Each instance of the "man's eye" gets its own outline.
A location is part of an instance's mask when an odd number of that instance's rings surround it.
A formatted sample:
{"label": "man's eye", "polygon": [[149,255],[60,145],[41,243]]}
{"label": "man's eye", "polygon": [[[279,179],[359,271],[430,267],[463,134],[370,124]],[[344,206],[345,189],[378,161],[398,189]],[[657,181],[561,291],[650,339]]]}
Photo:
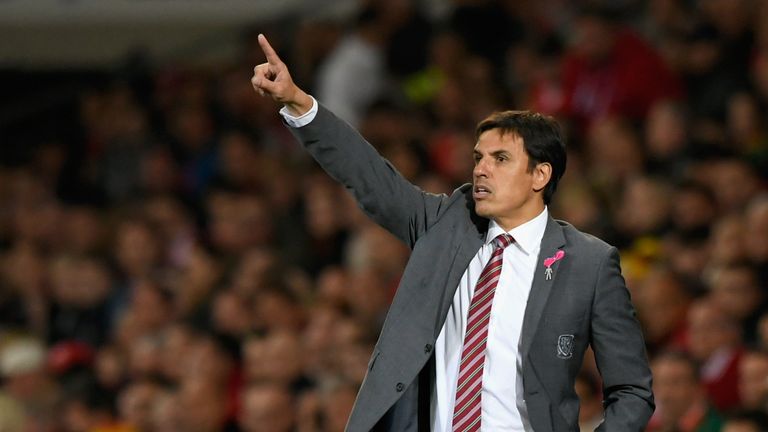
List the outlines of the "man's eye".
{"label": "man's eye", "polygon": [[506,158],[501,156],[500,156],[495,159],[499,162],[503,162],[506,161]]}

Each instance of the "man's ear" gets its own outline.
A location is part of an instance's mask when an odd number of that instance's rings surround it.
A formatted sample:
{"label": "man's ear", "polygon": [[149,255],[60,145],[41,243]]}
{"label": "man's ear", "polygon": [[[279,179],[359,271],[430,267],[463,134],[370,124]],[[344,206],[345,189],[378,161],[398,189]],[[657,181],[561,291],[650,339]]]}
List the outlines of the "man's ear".
{"label": "man's ear", "polygon": [[547,162],[539,163],[534,167],[533,174],[533,187],[534,191],[538,192],[544,189],[548,183],[552,175],[552,168],[551,164]]}

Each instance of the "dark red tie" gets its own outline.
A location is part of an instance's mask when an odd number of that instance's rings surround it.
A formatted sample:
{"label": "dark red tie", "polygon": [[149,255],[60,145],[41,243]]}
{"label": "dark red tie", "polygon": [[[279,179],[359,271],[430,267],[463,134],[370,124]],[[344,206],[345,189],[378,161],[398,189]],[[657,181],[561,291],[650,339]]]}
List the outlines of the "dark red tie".
{"label": "dark red tie", "polygon": [[481,399],[482,381],[490,316],[494,295],[502,269],[504,249],[514,241],[508,234],[501,234],[493,240],[494,251],[491,258],[483,270],[478,280],[469,308],[458,378],[453,418],[453,432],[479,431],[481,427]]}

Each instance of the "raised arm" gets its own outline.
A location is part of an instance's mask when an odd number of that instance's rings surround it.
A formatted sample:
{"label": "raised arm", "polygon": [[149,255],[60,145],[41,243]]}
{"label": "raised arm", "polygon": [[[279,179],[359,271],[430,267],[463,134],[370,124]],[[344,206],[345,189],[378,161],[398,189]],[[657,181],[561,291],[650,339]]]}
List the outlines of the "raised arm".
{"label": "raised arm", "polygon": [[[438,218],[451,201],[448,196],[425,193],[410,183],[363,138],[356,130],[320,105],[308,124],[298,128],[292,128],[292,132],[329,175],[349,189],[368,216],[412,247],[418,239]],[[258,40],[268,62],[254,67],[254,75],[251,81],[255,90],[260,94],[283,104],[288,115],[300,118],[314,109],[316,102],[293,82],[287,67],[282,61],[263,35],[259,35]],[[454,194],[454,199],[462,196]]]}

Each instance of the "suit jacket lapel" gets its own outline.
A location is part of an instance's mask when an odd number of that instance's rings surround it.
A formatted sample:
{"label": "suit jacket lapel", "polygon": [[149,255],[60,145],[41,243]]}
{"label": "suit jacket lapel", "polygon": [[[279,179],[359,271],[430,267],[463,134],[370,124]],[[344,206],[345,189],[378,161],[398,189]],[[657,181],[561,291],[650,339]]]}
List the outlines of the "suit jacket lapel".
{"label": "suit jacket lapel", "polygon": [[544,260],[555,255],[555,253],[565,245],[565,239],[562,227],[553,219],[549,217],[542,241],[539,255],[534,272],[534,277],[525,312],[521,337],[522,345],[521,355],[524,361],[526,359],[552,288],[557,281],[558,275],[557,269],[562,260],[555,262],[552,266],[552,279],[546,279],[545,274]]}
{"label": "suit jacket lapel", "polygon": [[445,321],[447,314],[452,302],[461,277],[466,270],[469,263],[477,253],[484,241],[487,232],[488,220],[477,219],[472,222],[467,228],[463,234],[457,237],[458,241],[454,258],[449,270],[446,282],[446,289],[442,290],[442,295],[439,313],[435,328],[435,337],[437,337]]}

